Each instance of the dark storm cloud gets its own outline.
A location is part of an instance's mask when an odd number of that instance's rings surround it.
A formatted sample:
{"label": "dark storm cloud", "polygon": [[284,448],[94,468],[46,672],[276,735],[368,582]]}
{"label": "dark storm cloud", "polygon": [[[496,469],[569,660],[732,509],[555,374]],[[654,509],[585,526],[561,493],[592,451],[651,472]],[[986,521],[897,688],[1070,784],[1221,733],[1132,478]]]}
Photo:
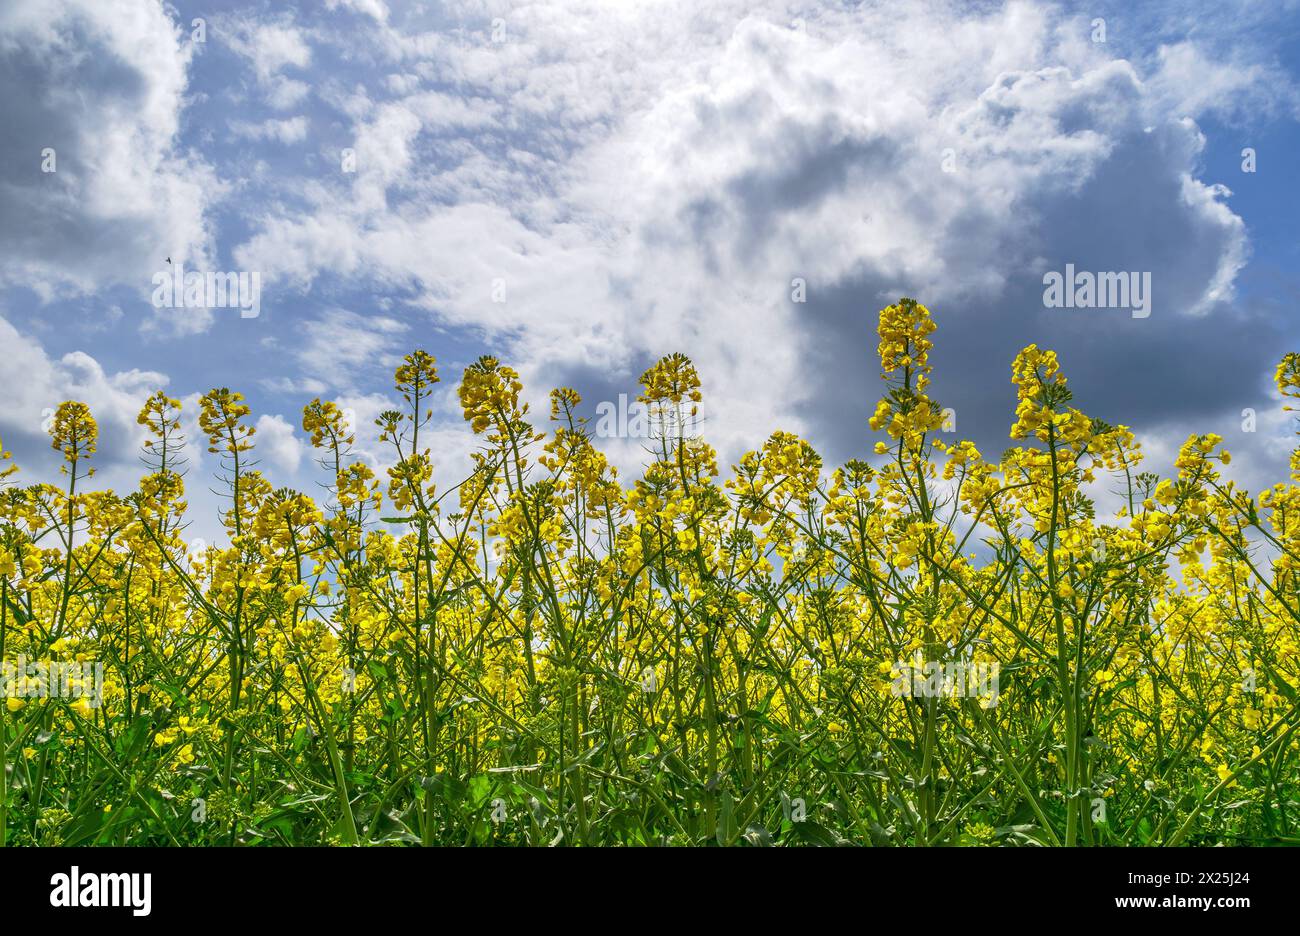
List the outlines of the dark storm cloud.
{"label": "dark storm cloud", "polygon": [[[1042,309],[1042,286],[1036,282],[1018,284],[996,300],[941,300],[930,303],[938,328],[931,360],[935,370],[931,397],[957,412],[957,437],[972,439],[986,455],[995,456],[1014,443],[1007,438],[1017,400],[1010,378],[1012,360],[1020,349],[1031,342],[1056,351],[1075,397],[1073,404],[1092,416],[1145,433],[1186,421],[1203,423],[1203,431],[1220,431],[1246,407],[1269,407],[1264,382],[1280,354],[1277,326],[1267,318],[1223,303],[1198,319],[1156,313],[1146,320],[1133,320],[1127,311],[1106,309]],[[866,455],[877,437],[865,424],[882,392],[876,351],[876,311],[884,302],[879,281],[856,281],[840,285],[808,306],[810,369],[817,391],[802,412],[827,457],[835,462]]]}
{"label": "dark storm cloud", "polygon": [[[79,23],[71,26],[63,41],[83,52],[52,57],[50,49],[13,44],[0,45],[0,86],[10,90],[0,98],[0,122],[7,130],[0,137],[0,244],[7,253],[39,255],[54,263],[74,261],[92,246],[99,233],[82,224],[80,198],[97,154],[85,151],[85,145],[96,145],[93,139],[83,140],[83,112],[77,99],[86,91],[119,101],[125,109],[139,109],[147,89],[138,71],[88,36]],[[55,153],[54,172],[42,171],[47,147]]]}
{"label": "dark storm cloud", "polygon": [[27,285],[46,296],[65,284],[84,291],[112,282],[125,282],[145,292],[150,276],[170,253],[179,256],[204,241],[203,209],[214,187],[204,168],[172,152],[185,85],[188,56],[164,11],[106,0],[103,4],[38,8],[14,5],[0,17],[0,127],[0,280]]}
{"label": "dark storm cloud", "polygon": [[[1207,432],[1244,407],[1266,405],[1265,379],[1278,355],[1279,322],[1265,310],[1204,298],[1223,286],[1242,237],[1238,221],[1186,179],[1188,128],[1177,125],[1156,130],[1130,129],[1116,140],[1107,157],[1075,188],[1046,184],[1031,189],[1015,207],[1016,232],[1001,230],[977,210],[957,215],[945,231],[936,232],[938,254],[954,269],[970,269],[978,258],[987,258],[990,238],[998,243],[1005,285],[996,291],[943,284],[927,293],[894,276],[861,275],[815,291],[805,307],[794,306],[813,365],[807,370],[816,390],[801,412],[835,461],[868,452],[872,436],[864,423],[881,391],[875,347],[876,310],[899,298],[887,290],[899,288],[932,307],[937,324],[933,396],[957,412],[958,436],[972,438],[990,456],[1005,449],[1016,398],[1009,377],[1014,354],[1031,342],[1057,351],[1076,396],[1076,405],[1093,416],[1146,431],[1203,418]],[[1068,263],[1078,271],[1151,273],[1153,295],[1151,316],[1137,319],[1125,308],[1045,308],[1042,274],[1065,269]]]}

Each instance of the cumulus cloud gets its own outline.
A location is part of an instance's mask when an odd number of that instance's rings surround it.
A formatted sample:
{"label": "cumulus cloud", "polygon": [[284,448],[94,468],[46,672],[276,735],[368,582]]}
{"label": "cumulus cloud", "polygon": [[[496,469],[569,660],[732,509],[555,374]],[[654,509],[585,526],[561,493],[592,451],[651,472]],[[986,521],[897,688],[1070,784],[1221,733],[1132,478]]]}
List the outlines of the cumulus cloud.
{"label": "cumulus cloud", "polygon": [[10,322],[0,317],[0,345],[6,352],[0,356],[0,383],[6,387],[6,401],[0,412],[0,437],[25,470],[34,470],[33,482],[43,473],[51,473],[60,456],[51,449],[47,431],[56,408],[65,400],[78,400],[88,405],[99,424],[100,437],[95,463],[107,467],[137,466],[141,445],[146,436],[135,420],[144,401],[153,391],[168,386],[166,374],[136,369],[108,373],[91,354],[77,350],[52,359],[35,338],[16,329]]}
{"label": "cumulus cloud", "polygon": [[177,145],[192,47],[159,4],[143,4],[129,0],[16,0],[0,9],[0,82],[9,90],[0,101],[0,121],[7,130],[0,139],[0,278],[0,284],[26,286],[46,300],[70,291],[89,293],[118,283],[144,292],[166,256],[201,261],[212,248],[212,234],[205,212],[223,188],[204,158]]}
{"label": "cumulus cloud", "polygon": [[302,441],[297,437],[293,426],[281,416],[264,414],[256,420],[257,457],[264,463],[264,471],[268,470],[271,477],[280,477],[286,475],[295,475],[302,461],[304,447]]}
{"label": "cumulus cloud", "polygon": [[250,63],[259,82],[270,87],[286,68],[304,69],[310,64],[312,56],[311,48],[305,33],[293,23],[292,16],[287,14],[272,20],[262,20],[246,13],[218,20],[222,37],[229,46]]}
{"label": "cumulus cloud", "polygon": [[[454,370],[487,349],[520,370],[538,413],[551,386],[574,385],[591,407],[635,391],[636,378],[657,356],[682,349],[695,359],[705,384],[706,435],[729,461],[779,427],[806,434],[834,462],[868,451],[867,417],[880,390],[873,358],[875,311],[903,294],[928,302],[938,318],[935,395],[957,409],[959,432],[998,454],[1015,404],[1007,372],[1015,351],[1031,342],[1057,348],[1084,411],[1133,426],[1163,453],[1187,426],[1226,424],[1245,407],[1272,407],[1266,382],[1284,326],[1276,304],[1241,302],[1241,276],[1252,260],[1250,236],[1232,190],[1242,183],[1207,170],[1208,136],[1221,123],[1283,118],[1297,109],[1291,76],[1240,24],[1258,29],[1266,13],[1236,0],[1208,11],[1214,28],[1166,30],[1188,16],[1163,3],[1137,10],[1099,0],[1111,41],[1092,42],[1090,19],[1055,4],[1017,0],[999,6],[905,1],[883,7],[740,2],[609,5],[588,0],[510,8],[473,1],[428,8],[364,0],[334,0],[293,14],[246,12],[215,17],[210,33],[241,68],[205,74],[195,108],[235,137],[204,148],[225,177],[238,179],[238,196],[223,203],[220,257],[263,274],[269,313],[237,337],[203,310],[153,314],[155,330],[179,336],[201,330],[226,356],[202,363],[213,368],[265,351],[251,381],[271,396],[337,395],[363,413],[357,446],[381,462],[367,424],[387,403],[393,365],[414,346],[427,347],[451,372],[435,400],[441,479],[475,446],[454,407]],[[1150,273],[1154,291],[1151,317],[1137,320],[1122,309],[1045,309],[1042,277],[1071,263],[1079,270]],[[1278,456],[1263,435],[1244,441],[1242,471]],[[628,471],[643,459],[635,439],[603,442]],[[181,62],[173,84],[183,90],[187,50],[175,39]],[[42,34],[34,16],[7,28]],[[65,16],[94,17],[69,0]]]}
{"label": "cumulus cloud", "polygon": [[[1204,139],[1195,118],[1228,108],[1246,92],[1262,102],[1289,93],[1268,67],[1249,71],[1187,42],[1131,59],[1089,39],[1089,21],[1034,2],[1014,2],[991,11],[937,3],[796,13],[782,4],[657,5],[611,10],[573,2],[564,11],[518,8],[506,19],[507,42],[450,42],[444,34],[377,27],[402,75],[383,82],[390,100],[349,97],[358,162],[356,175],[327,178],[301,211],[268,213],[237,252],[240,262],[302,285],[333,275],[407,291],[443,325],[476,331],[522,370],[537,398],[558,382],[576,384],[590,400],[612,399],[657,355],[684,348],[694,356],[707,385],[710,439],[731,458],[778,426],[811,433],[837,459],[862,451],[876,386],[872,358],[874,310],[904,293],[932,302],[940,319],[941,389],[962,402],[962,426],[990,445],[1006,435],[1009,360],[1030,339],[1092,353],[1067,356],[1100,416],[1132,411],[1156,424],[1209,406],[1201,369],[1235,337],[1217,400],[1258,399],[1257,378],[1269,364],[1271,324],[1233,309],[1235,278],[1250,250],[1228,188],[1200,176]],[[1114,309],[1072,314],[1042,307],[1042,274],[1068,263],[1085,270],[1149,271],[1155,283],[1155,314],[1141,323]],[[430,67],[458,81],[455,106],[420,78]],[[791,302],[795,279],[803,281],[808,302]],[[1106,379],[1115,366],[1131,379]]]}
{"label": "cumulus cloud", "polygon": [[[264,15],[247,11],[215,16],[213,23],[213,37],[237,55],[252,72],[255,86],[264,104],[274,110],[283,111],[301,107],[311,94],[311,84],[293,75],[304,75],[312,64],[313,56],[310,34],[296,23],[292,12]],[[265,121],[257,125],[241,120],[231,127],[235,132],[250,138],[272,139],[287,142],[301,140],[305,132],[301,116],[288,121]],[[269,136],[252,136],[259,128]],[[292,141],[284,139],[284,133],[293,133]]]}

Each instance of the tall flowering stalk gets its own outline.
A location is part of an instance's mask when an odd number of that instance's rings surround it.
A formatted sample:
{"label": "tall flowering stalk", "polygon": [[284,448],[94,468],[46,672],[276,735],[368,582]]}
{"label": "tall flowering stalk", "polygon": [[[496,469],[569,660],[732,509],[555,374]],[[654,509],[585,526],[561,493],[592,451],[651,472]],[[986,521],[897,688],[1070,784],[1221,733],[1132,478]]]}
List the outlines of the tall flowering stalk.
{"label": "tall flowering stalk", "polygon": [[[104,664],[102,702],[23,674],[5,682],[0,843],[333,844],[1166,844],[1294,841],[1300,716],[1300,454],[1288,478],[1255,496],[1235,485],[1219,435],[1189,436],[1166,479],[1144,470],[1135,435],[1077,409],[1058,355],[1030,345],[1010,363],[1016,398],[1008,451],[991,459],[956,434],[952,413],[930,396],[935,316],[907,297],[880,311],[876,339],[884,393],[862,413],[875,439],[861,457],[830,467],[806,439],[778,430],[725,471],[698,429],[706,382],[685,354],[664,356],[640,377],[649,430],[642,473],[625,485],[598,445],[572,388],[551,391],[549,421],[533,420],[518,371],[490,356],[465,367],[454,397],[477,444],[471,476],[451,485],[440,477],[431,419],[447,406],[433,355],[415,350],[394,372],[394,404],[374,421],[381,452],[360,454],[353,417],[334,401],[311,400],[301,418],[321,472],[320,497],[277,485],[257,468],[252,410],[237,392],[218,387],[199,399],[198,425],[221,480],[223,543],[185,545],[187,465],[181,403],[158,392],[140,410],[146,472],[129,496],[86,490],[99,437],[87,406],[64,402],[50,428],[68,483],[17,485],[12,460],[0,447],[0,659]],[[1300,356],[1286,355],[1276,374],[1284,398],[1300,397]],[[1105,517],[1090,495],[1100,484],[1117,493],[1120,510]]]}

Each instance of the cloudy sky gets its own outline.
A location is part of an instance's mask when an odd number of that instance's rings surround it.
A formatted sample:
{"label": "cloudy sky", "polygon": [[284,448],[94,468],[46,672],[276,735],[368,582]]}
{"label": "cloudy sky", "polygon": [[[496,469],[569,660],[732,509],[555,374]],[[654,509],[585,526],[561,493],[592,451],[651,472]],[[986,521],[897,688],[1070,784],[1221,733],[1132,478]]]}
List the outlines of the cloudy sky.
{"label": "cloudy sky", "polygon": [[[1082,410],[1138,431],[1158,467],[1190,430],[1224,434],[1239,478],[1252,488],[1281,479],[1291,441],[1269,381],[1278,357],[1299,345],[1300,5],[1292,0],[1147,3],[940,2],[800,3],[718,0],[454,3],[340,0],[295,4],[137,0],[4,0],[0,15],[0,435],[32,481],[50,477],[55,463],[41,425],[61,399],[85,399],[101,421],[100,479],[127,488],[139,473],[137,408],[156,386],[191,404],[212,385],[242,389],[257,415],[262,468],[278,482],[312,490],[316,471],[299,425],[301,406],[316,395],[337,399],[362,422],[360,448],[381,457],[364,425],[389,403],[393,363],[416,346],[435,354],[444,377],[433,446],[442,485],[458,481],[471,446],[453,392],[463,366],[489,352],[518,368],[535,402],[559,384],[578,388],[587,409],[636,391],[636,376],[658,356],[681,349],[693,357],[704,381],[708,437],[728,464],[779,427],[807,435],[833,464],[868,452],[877,380],[875,311],[904,294],[928,303],[938,322],[934,396],[957,411],[958,430],[994,456],[1006,446],[1014,400],[1009,361],[1028,342],[1057,348]],[[1075,269],[1151,273],[1152,313],[1044,307],[1043,273]],[[156,307],[153,280],[170,259],[187,270],[260,273],[260,310]],[[194,450],[196,530],[211,530],[212,501],[200,480],[212,467]],[[643,458],[636,439],[602,443],[628,472]],[[1244,408],[1258,410],[1258,432],[1241,431]]]}

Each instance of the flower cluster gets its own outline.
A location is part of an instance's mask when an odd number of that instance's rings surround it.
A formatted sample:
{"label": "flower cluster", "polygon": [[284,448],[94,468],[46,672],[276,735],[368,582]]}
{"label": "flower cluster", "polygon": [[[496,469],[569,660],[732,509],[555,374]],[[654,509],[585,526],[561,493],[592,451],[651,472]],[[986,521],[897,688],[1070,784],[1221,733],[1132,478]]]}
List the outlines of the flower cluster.
{"label": "flower cluster", "polygon": [[[1295,839],[1284,806],[1300,795],[1300,473],[1254,496],[1234,485],[1219,435],[1191,435],[1166,479],[1143,471],[1135,434],[1076,409],[1057,354],[1031,345],[1014,358],[1014,447],[991,459],[968,440],[938,441],[946,411],[928,395],[935,321],[927,307],[907,298],[881,311],[877,337],[885,394],[862,405],[877,453],[831,467],[805,438],[779,430],[720,477],[717,452],[681,430],[654,436],[642,474],[625,487],[597,444],[572,388],[552,391],[548,425],[534,425],[518,372],[489,356],[466,367],[455,393],[478,444],[469,478],[440,485],[430,424],[443,390],[432,354],[407,354],[394,373],[394,405],[375,420],[383,454],[357,454],[351,415],[332,401],[311,400],[301,418],[323,476],[311,493],[276,486],[257,469],[253,413],[240,394],[220,387],[200,397],[197,416],[223,502],[221,543],[189,544],[183,404],[158,392],[140,410],[146,472],[131,494],[85,490],[99,438],[88,406],[63,402],[49,428],[66,483],[21,485],[11,456],[0,447],[0,657],[103,668],[98,705],[52,693],[11,695],[0,712],[0,746],[6,753],[0,843],[227,844],[373,843],[646,844],[824,843],[1034,845],[1283,842]],[[645,370],[640,399],[683,426],[704,401],[702,379],[687,356],[674,353]],[[1300,356],[1286,355],[1276,374],[1281,394],[1300,399]],[[1105,484],[1122,506],[1106,515],[1089,494]],[[981,674],[933,686],[912,674]]]}

